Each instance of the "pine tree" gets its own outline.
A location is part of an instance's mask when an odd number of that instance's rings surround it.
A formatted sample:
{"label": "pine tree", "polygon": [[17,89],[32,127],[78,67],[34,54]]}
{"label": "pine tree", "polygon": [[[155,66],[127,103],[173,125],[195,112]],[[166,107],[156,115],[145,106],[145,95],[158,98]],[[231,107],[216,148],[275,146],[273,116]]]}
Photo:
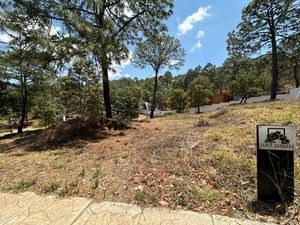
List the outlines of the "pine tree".
{"label": "pine tree", "polygon": [[228,50],[231,55],[242,54],[246,55],[255,53],[262,49],[268,48],[272,50],[272,74],[271,97],[272,100],[276,99],[279,75],[278,68],[278,42],[283,40],[291,36],[300,31],[300,25],[299,20],[300,16],[299,1],[295,0],[252,0],[248,6],[242,11],[242,22],[238,25],[237,29],[229,34],[228,45]]}
{"label": "pine tree", "polygon": [[46,27],[46,21],[28,14],[27,13],[27,8],[18,3],[21,1],[14,0],[1,3],[0,8],[0,29],[1,33],[6,35],[6,40],[0,42],[1,55],[0,60],[1,64],[0,69],[0,79],[8,81],[12,85],[18,90],[19,108],[20,119],[18,127],[18,132],[21,133],[24,126],[25,118],[28,111],[28,99],[30,95],[30,87],[35,84],[38,84],[39,80],[44,80],[51,76],[55,71],[52,64],[52,48],[50,44],[50,31],[51,27]]}
{"label": "pine tree", "polygon": [[185,52],[180,43],[176,38],[166,35],[159,35],[155,36],[151,36],[143,42],[139,43],[133,57],[133,62],[137,67],[144,68],[148,66],[151,66],[155,73],[154,82],[153,94],[151,108],[150,118],[154,118],[154,113],[157,102],[157,90],[159,70],[165,67],[173,69],[178,69],[183,65]]}
{"label": "pine tree", "polygon": [[[102,77],[103,85],[103,93],[106,113],[106,117],[111,118],[112,116],[109,82],[109,71],[114,63],[119,64],[128,57],[128,52],[127,44],[134,44],[139,38],[141,33],[156,32],[166,29],[162,22],[166,18],[171,15],[173,6],[173,0],[124,0],[120,1],[102,0],[88,0],[84,1],[78,0],[71,0],[67,1],[61,0],[43,0],[39,1],[31,0],[26,3],[27,7],[31,9],[32,12],[37,14],[41,17],[50,18],[52,23],[60,23],[68,30],[70,35],[74,38],[74,43],[78,48],[82,52],[93,55],[94,59],[99,65],[98,75]],[[33,1],[35,5],[32,7]]]}

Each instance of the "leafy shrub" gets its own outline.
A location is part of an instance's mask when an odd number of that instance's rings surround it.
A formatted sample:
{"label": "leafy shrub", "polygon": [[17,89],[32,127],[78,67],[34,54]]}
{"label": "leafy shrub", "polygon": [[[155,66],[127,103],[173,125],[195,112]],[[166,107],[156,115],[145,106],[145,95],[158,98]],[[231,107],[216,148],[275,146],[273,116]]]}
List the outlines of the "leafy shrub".
{"label": "leafy shrub", "polygon": [[124,118],[133,118],[138,116],[139,103],[141,98],[141,92],[140,88],[133,86],[123,87],[123,86],[115,90],[115,91],[112,96],[112,100],[115,113],[120,116]]}
{"label": "leafy shrub", "polygon": [[170,99],[171,103],[171,107],[174,111],[175,109],[177,113],[180,113],[184,112],[188,105],[188,97],[184,90],[180,88],[175,88],[171,93]]}
{"label": "leafy shrub", "polygon": [[28,179],[24,179],[16,183],[15,183],[8,188],[9,190],[13,190],[17,192],[22,192],[26,190],[28,188],[35,185],[36,183],[36,179],[34,178],[30,178]]}
{"label": "leafy shrub", "polygon": [[34,99],[34,103],[33,112],[35,118],[37,118],[41,119],[44,126],[46,127],[57,122],[58,122],[64,111],[64,107],[61,103],[60,105],[58,98],[54,97],[52,93],[48,90],[49,91],[46,90],[45,92],[39,95]]}
{"label": "leafy shrub", "polygon": [[45,186],[43,190],[44,190],[45,193],[51,193],[58,189],[60,186],[60,182],[56,181],[54,181],[48,185]]}

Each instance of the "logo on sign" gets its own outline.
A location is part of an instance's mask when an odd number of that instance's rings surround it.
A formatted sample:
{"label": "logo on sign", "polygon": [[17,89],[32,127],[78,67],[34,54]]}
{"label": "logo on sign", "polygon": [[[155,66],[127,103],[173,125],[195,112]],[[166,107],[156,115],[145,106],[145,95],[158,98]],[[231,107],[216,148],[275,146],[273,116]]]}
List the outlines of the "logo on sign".
{"label": "logo on sign", "polygon": [[287,149],[294,148],[294,145],[290,144],[290,140],[287,137],[285,128],[268,128],[267,130],[267,134],[266,138],[264,142],[260,144],[260,147],[267,148],[276,148]]}

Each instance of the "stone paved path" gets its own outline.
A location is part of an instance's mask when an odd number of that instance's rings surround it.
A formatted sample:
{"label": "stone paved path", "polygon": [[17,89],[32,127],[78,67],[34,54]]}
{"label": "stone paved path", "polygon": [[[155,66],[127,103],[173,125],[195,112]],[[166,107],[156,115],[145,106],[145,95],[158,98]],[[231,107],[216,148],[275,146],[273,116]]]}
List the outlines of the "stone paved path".
{"label": "stone paved path", "polygon": [[136,205],[121,203],[104,202],[100,203],[95,203],[88,199],[75,197],[76,198],[62,199],[51,196],[39,196],[30,192],[15,194],[0,193],[0,225],[49,225],[268,225],[264,223],[246,220],[234,219],[228,217],[216,216],[207,214],[184,211],[178,211],[161,208],[142,208]]}

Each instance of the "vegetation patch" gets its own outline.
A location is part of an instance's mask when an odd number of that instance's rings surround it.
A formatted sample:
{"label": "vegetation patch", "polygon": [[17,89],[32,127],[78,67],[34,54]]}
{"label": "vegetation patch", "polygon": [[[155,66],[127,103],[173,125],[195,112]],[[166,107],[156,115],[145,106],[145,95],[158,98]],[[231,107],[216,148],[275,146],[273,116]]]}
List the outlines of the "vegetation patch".
{"label": "vegetation patch", "polygon": [[47,193],[52,193],[56,191],[60,186],[60,182],[58,181],[55,181],[51,182],[48,186],[47,184],[44,188],[44,192]]}
{"label": "vegetation patch", "polygon": [[13,190],[17,192],[22,192],[27,190],[27,188],[28,188],[35,185],[36,183],[36,179],[34,178],[30,178],[28,179],[24,179],[20,181],[14,183],[8,186],[7,190]]}

